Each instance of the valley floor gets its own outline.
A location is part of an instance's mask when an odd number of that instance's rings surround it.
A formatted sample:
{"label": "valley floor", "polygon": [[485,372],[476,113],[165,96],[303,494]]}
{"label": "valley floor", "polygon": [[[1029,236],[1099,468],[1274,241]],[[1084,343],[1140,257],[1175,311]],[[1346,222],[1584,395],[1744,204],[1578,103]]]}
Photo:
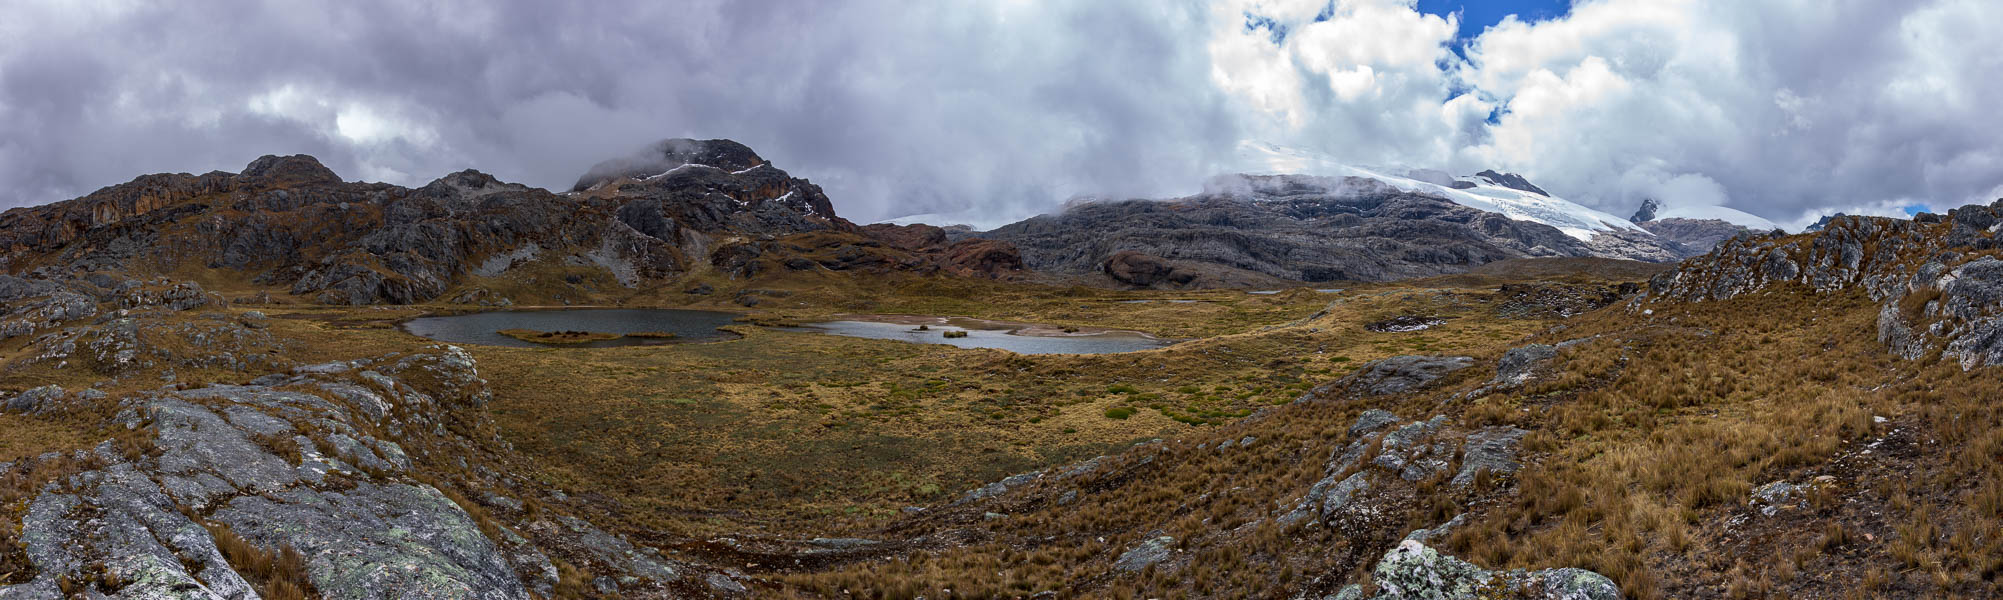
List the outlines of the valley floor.
{"label": "valley floor", "polygon": [[[2003,565],[2003,411],[1991,401],[2003,387],[1983,370],[1900,361],[1869,336],[1878,308],[1858,292],[1815,294],[1793,288],[1710,303],[1639,303],[1612,279],[1578,273],[1473,275],[1338,290],[1134,292],[914,277],[864,284],[851,279],[784,281],[749,289],[718,279],[704,295],[664,289],[619,300],[622,305],[733,309],[747,314],[732,341],[607,348],[465,347],[490,392],[477,417],[448,427],[480,460],[473,464],[418,452],[417,469],[493,532],[531,534],[528,525],[557,510],[661,552],[668,564],[714,569],[724,582],[607,589],[588,573],[596,558],[558,551],[551,595],[737,595],[823,597],[1281,597],[1332,595],[1357,582],[1389,582],[1379,560],[1419,530],[1426,545],[1490,569],[1584,568],[1609,577],[1625,597],[1993,597]],[[137,337],[141,360],[111,368],[103,351],[53,363],[45,339],[10,338],[0,388],[95,389],[113,397],[241,383],[297,365],[435,353],[435,344],[395,328],[408,317],[468,310],[460,305],[346,308],[299,304],[233,304],[150,315]],[[1039,355],[829,336],[773,327],[856,312],[971,317],[1067,326],[1131,329],[1185,341],[1163,349],[1108,355]],[[100,413],[46,414],[0,414],[0,461],[86,449],[116,433]],[[18,519],[39,487],[61,476],[45,470],[8,474],[7,511]],[[1405,355],[1470,358],[1422,376],[1381,366]],[[1503,357],[1536,342],[1555,346],[1514,366]],[[1413,331],[1371,326],[1399,317],[1433,326]],[[27,569],[14,540],[6,563]],[[215,323],[245,325],[203,335]],[[223,290],[227,299],[265,290]]]}

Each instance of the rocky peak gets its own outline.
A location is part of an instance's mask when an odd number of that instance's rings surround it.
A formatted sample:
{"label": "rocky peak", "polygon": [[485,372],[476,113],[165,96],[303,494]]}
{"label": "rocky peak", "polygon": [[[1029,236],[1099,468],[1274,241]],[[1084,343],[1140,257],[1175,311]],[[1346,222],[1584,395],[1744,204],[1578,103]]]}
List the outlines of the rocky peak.
{"label": "rocky peak", "polygon": [[1822,217],[1814,224],[1805,229],[1806,232],[1816,232],[1821,231],[1826,228],[1833,219],[1848,216],[1841,212],[1838,212],[1832,215],[1826,215]]}
{"label": "rocky peak", "polygon": [[1550,197],[1549,193],[1531,183],[1525,178],[1520,175],[1512,173],[1499,173],[1493,170],[1484,170],[1475,175],[1493,184],[1521,191],[1533,193],[1544,196]]}
{"label": "rocky peak", "polygon": [[1724,241],[1733,238],[1761,233],[1739,225],[1716,219],[1690,219],[1671,217],[1649,220],[1636,220],[1637,224],[1659,238],[1674,242],[1682,248],[1684,257],[1705,253]]}
{"label": "rocky peak", "polygon": [[659,141],[629,156],[611,159],[596,164],[574,184],[572,191],[583,191],[610,180],[652,176],[683,165],[704,165],[734,172],[749,169],[767,163],[747,146],[728,139],[697,140],[682,138],[676,138]]}
{"label": "rocky peak", "polygon": [[491,175],[472,169],[446,175],[418,189],[418,193],[435,197],[464,199],[477,197],[501,191],[519,191],[528,189],[526,186],[501,182]]}
{"label": "rocky peak", "polygon": [[1660,202],[1653,198],[1647,198],[1642,201],[1640,206],[1629,220],[1635,223],[1641,223],[1655,220],[1656,213],[1660,207]]}
{"label": "rocky peak", "polygon": [[245,178],[261,178],[274,186],[287,185],[298,185],[322,183],[341,183],[342,179],[312,156],[303,154],[287,156],[265,155],[251,162],[239,175]]}

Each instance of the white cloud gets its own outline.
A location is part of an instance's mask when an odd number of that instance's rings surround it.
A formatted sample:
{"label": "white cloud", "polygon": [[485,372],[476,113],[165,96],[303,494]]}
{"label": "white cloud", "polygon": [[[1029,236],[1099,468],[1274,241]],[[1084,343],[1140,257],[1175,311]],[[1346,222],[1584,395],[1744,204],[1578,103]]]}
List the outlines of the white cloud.
{"label": "white cloud", "polygon": [[[1210,50],[1218,64],[1257,65],[1255,79],[1219,66],[1217,85],[1255,107],[1253,127],[1271,141],[1358,162],[1398,162],[1468,171],[1490,167],[1521,172],[1541,185],[1588,205],[1623,214],[1646,196],[1696,206],[1729,206],[1785,222],[1841,207],[1885,213],[1915,203],[1939,207],[1987,199],[2003,180],[2003,123],[1983,101],[2003,96],[2003,59],[1977,41],[2003,26],[2003,3],[1960,0],[1901,3],[1745,2],[1722,0],[1581,0],[1562,18],[1532,23],[1510,18],[1488,28],[1466,46],[1465,59],[1445,53],[1453,32],[1406,2],[1338,2],[1332,18],[1316,23],[1305,10],[1263,12],[1259,3],[1237,3],[1232,9],[1273,18],[1290,30],[1278,45],[1242,28],[1216,27]],[[1319,81],[1330,93],[1308,93]]]}
{"label": "white cloud", "polygon": [[564,188],[589,164],[667,136],[730,137],[827,188],[841,213],[865,220],[922,212],[1022,218],[1077,194],[1160,195],[1193,191],[1206,176],[1230,169],[1241,140],[1267,142],[1355,163],[1512,170],[1578,202],[1624,215],[1645,195],[1680,203],[1729,206],[1788,224],[1829,210],[1892,211],[1916,203],[1940,209],[1995,198],[2003,181],[2003,123],[1988,104],[2003,96],[2003,59],[1982,41],[2003,27],[2003,4],[1981,0],[1828,3],[1822,0],[1578,0],[1563,18],[1537,22],[1504,19],[1455,53],[1456,19],[1418,13],[1411,0],[1222,0],[1213,2],[981,0],[917,4],[879,0],[833,5],[758,0],[552,4],[527,0],[427,3],[368,0],[328,4],[16,0],[0,27],[0,204],[28,204],[70,197],[147,172],[233,170],[261,153],[313,153],[345,176],[411,185],[469,166],[535,185]]}

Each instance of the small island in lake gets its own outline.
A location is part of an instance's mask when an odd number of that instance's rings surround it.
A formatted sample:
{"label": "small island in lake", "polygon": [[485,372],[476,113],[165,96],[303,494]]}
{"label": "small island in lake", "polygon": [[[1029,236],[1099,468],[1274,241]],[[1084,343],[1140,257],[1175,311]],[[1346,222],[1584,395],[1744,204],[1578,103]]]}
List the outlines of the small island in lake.
{"label": "small island in lake", "polygon": [[[500,330],[496,332],[519,340],[544,344],[577,344],[616,339],[624,337],[620,334],[584,331],[544,331],[517,328]],[[631,334],[638,337],[646,334]],[[663,334],[653,334],[655,338]],[[673,334],[664,334],[670,338]]]}

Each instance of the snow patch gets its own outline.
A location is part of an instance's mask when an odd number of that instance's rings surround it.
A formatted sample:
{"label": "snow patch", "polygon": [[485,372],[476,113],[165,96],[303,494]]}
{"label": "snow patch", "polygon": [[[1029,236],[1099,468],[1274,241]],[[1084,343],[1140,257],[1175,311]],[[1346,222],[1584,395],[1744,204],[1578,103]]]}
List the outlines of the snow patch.
{"label": "snow patch", "polygon": [[679,165],[661,173],[646,177],[641,180],[646,181],[650,181],[666,177],[684,170],[689,169],[701,168],[706,169],[721,170],[720,168],[708,165],[696,163],[687,163]]}
{"label": "snow patch", "polygon": [[1681,207],[1661,207],[1656,214],[1657,219],[1674,218],[1696,220],[1718,220],[1764,232],[1781,228],[1777,225],[1766,219],[1738,210],[1721,206],[1683,206]]}
{"label": "snow patch", "polygon": [[989,231],[1016,222],[1005,217],[968,211],[950,213],[932,213],[916,214],[875,221],[877,223],[905,226],[920,224],[925,224],[946,227],[961,225],[967,226],[976,231]]}
{"label": "snow patch", "polygon": [[1501,214],[1515,220],[1535,222],[1551,226],[1579,240],[1590,242],[1598,233],[1620,230],[1648,233],[1624,218],[1553,196],[1546,196],[1497,185],[1475,176],[1455,177],[1438,170],[1399,168],[1369,168],[1338,163],[1306,152],[1264,144],[1247,143],[1240,145],[1240,153],[1271,170],[1268,174],[1300,174],[1339,177],[1356,177],[1378,181],[1400,191],[1439,197],[1470,208]]}

